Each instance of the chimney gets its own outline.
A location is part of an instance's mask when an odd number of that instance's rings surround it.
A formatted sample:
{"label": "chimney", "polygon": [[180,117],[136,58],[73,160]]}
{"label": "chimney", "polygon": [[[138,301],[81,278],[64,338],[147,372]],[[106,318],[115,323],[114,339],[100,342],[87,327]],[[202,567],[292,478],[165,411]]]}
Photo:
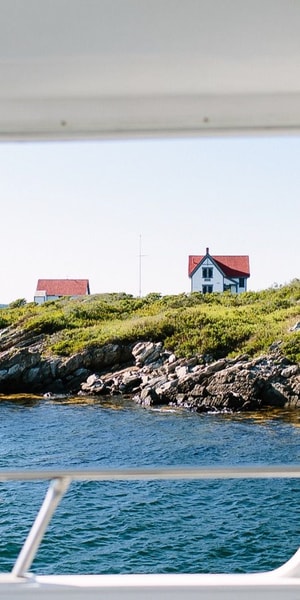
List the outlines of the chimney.
{"label": "chimney", "polygon": [[206,250],[206,254],[209,254],[209,249],[207,246]]}

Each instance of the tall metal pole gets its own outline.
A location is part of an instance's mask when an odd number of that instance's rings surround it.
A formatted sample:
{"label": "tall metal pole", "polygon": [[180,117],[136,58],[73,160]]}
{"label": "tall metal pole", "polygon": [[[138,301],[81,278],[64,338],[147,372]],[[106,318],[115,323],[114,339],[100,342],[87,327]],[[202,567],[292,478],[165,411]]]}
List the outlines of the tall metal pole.
{"label": "tall metal pole", "polygon": [[139,240],[139,297],[141,297],[142,293],[142,253],[142,237],[140,233]]}

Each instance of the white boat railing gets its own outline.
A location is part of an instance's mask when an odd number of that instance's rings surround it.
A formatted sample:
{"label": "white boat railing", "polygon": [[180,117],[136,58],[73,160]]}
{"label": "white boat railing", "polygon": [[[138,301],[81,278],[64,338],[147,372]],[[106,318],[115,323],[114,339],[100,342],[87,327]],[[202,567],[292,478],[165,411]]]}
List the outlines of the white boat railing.
{"label": "white boat railing", "polygon": [[252,466],[221,468],[217,467],[201,468],[196,467],[188,468],[146,468],[118,469],[86,470],[67,470],[0,471],[0,482],[15,481],[50,481],[50,483],[43,502],[21,550],[12,569],[12,576],[17,577],[24,577],[30,568],[38,550],[48,525],[58,505],[68,489],[72,481],[138,481],[161,480],[201,480],[224,479],[285,479],[300,478],[300,467],[291,465],[274,466]]}

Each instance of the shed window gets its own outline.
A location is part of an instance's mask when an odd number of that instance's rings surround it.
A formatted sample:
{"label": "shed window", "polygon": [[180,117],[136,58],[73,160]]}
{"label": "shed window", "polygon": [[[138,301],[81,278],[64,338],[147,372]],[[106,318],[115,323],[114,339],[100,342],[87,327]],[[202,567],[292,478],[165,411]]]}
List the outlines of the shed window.
{"label": "shed window", "polygon": [[245,286],[245,278],[239,278],[239,286],[240,288],[244,288]]}

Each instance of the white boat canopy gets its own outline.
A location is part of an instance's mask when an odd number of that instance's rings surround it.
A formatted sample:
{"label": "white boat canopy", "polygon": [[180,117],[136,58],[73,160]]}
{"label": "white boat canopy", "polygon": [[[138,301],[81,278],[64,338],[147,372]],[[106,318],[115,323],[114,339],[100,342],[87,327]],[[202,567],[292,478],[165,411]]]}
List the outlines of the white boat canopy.
{"label": "white boat canopy", "polygon": [[204,135],[241,133],[300,132],[300,2],[294,0],[18,0],[0,0],[0,140],[91,139],[156,136]]}

